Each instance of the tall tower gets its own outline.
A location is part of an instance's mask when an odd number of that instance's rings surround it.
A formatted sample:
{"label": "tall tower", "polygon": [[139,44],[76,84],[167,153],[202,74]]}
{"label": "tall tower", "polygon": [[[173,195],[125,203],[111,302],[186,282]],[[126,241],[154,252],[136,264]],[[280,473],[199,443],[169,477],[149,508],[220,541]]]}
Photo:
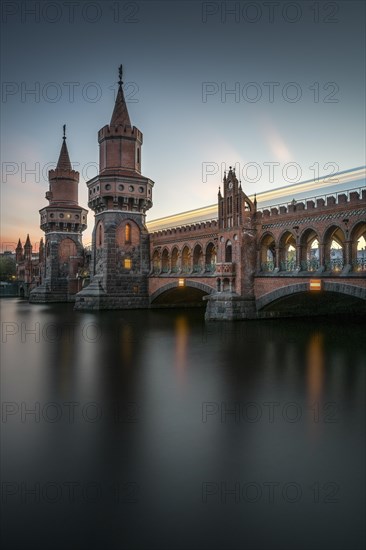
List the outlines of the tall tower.
{"label": "tall tower", "polygon": [[73,301],[78,288],[78,269],[83,265],[84,255],[82,240],[82,233],[86,228],[87,210],[78,205],[78,193],[79,173],[72,168],[66,143],[66,127],[64,126],[62,145],[56,169],[49,171],[49,190],[46,195],[49,205],[40,210],[40,227],[45,233],[44,258],[43,265],[42,284],[30,292],[30,302],[60,302]]}
{"label": "tall tower", "polygon": [[256,201],[252,202],[242,189],[234,170],[230,167],[228,174],[223,177],[223,195],[219,188],[218,202],[219,225],[217,263],[216,267],[217,277],[217,292],[209,296],[206,312],[206,320],[230,320],[252,318],[256,316],[254,292],[254,277],[256,261],[256,234],[255,225]]}
{"label": "tall tower", "polygon": [[98,133],[99,151],[99,175],[87,182],[89,197],[88,205],[95,213],[95,224],[92,240],[92,256],[90,269],[91,283],[77,295],[75,309],[118,309],[145,308],[149,306],[148,289],[148,276],[150,268],[148,231],[145,224],[146,212],[152,205],[152,188],[155,183],[141,174],[141,153],[143,138],[141,131],[131,124],[122,88],[122,66],[119,67],[119,76],[118,91],[110,124],[103,127]]}

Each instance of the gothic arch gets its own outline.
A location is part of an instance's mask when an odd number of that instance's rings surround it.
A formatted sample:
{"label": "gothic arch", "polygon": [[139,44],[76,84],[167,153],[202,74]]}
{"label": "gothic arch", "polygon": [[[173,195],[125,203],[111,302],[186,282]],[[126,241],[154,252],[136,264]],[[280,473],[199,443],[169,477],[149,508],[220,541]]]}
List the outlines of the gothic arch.
{"label": "gothic arch", "polygon": [[201,243],[196,243],[194,247],[193,248],[193,270],[197,272],[200,272],[203,268],[203,259],[204,257],[203,252],[203,248]]}
{"label": "gothic arch", "polygon": [[210,241],[209,241],[206,246],[205,251],[205,267],[206,271],[214,271],[217,260],[217,253],[216,248],[214,242]]}
{"label": "gothic arch", "polygon": [[178,246],[173,246],[172,250],[171,251],[171,270],[174,274],[174,272],[178,272],[179,268],[178,261],[179,263],[179,251]]}
{"label": "gothic arch", "polygon": [[349,232],[351,244],[350,245],[350,257],[349,259],[353,270],[357,272],[366,270],[366,248],[365,244],[366,238],[366,221],[358,221],[352,225]]}
{"label": "gothic arch", "polygon": [[259,243],[259,266],[262,271],[273,271],[276,266],[276,251],[277,247],[276,244],[276,240],[272,232],[266,232],[262,237]]}
{"label": "gothic arch", "polygon": [[104,225],[102,220],[98,220],[95,231],[95,238],[96,248],[102,248],[104,243]]}
{"label": "gothic arch", "polygon": [[345,237],[343,229],[339,225],[333,224],[327,227],[323,234],[322,240],[324,245],[324,264],[328,270],[339,271],[344,267],[345,247]]}
{"label": "gothic arch", "polygon": [[164,247],[164,248],[161,255],[161,268],[163,273],[168,273],[170,269],[170,256],[169,249],[166,247]]}
{"label": "gothic arch", "polygon": [[192,253],[190,247],[186,244],[185,244],[182,249],[181,254],[181,267],[182,271],[186,273],[190,271],[191,267],[191,259]]}
{"label": "gothic arch", "polygon": [[[320,251],[320,246],[321,240],[318,232],[315,228],[307,226],[302,232],[299,239],[300,245],[300,258],[298,259],[300,264],[301,270],[306,271],[315,271],[319,268],[321,264]],[[312,245],[317,242],[318,244],[317,248]]]}
{"label": "gothic arch", "polygon": [[159,273],[161,269],[161,258],[159,249],[155,249],[153,252],[152,257],[152,269],[153,273]]}
{"label": "gothic arch", "polygon": [[[140,228],[134,220],[130,219],[126,219],[115,225],[115,238],[117,246],[121,247],[128,246],[138,246],[140,242]],[[129,231],[127,236],[127,229],[129,225]],[[129,239],[126,238],[129,237]]]}
{"label": "gothic arch", "polygon": [[228,239],[225,244],[225,263],[231,263],[232,261],[232,257],[233,247],[232,243],[230,239]]}
{"label": "gothic arch", "polygon": [[280,269],[284,271],[295,271],[297,263],[296,252],[296,237],[293,232],[289,230],[284,230],[280,236],[278,241],[278,245],[280,258]]}

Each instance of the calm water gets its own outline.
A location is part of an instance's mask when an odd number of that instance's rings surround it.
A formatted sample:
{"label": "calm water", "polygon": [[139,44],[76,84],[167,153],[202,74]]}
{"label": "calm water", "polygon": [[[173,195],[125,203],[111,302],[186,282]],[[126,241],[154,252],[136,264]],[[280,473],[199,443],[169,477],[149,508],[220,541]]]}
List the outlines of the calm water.
{"label": "calm water", "polygon": [[204,324],[202,310],[74,313],[71,305],[37,306],[13,299],[2,299],[2,442],[3,542],[6,549],[161,549],[356,550],[364,547],[365,518],[365,343],[362,324],[348,320],[287,320]]}

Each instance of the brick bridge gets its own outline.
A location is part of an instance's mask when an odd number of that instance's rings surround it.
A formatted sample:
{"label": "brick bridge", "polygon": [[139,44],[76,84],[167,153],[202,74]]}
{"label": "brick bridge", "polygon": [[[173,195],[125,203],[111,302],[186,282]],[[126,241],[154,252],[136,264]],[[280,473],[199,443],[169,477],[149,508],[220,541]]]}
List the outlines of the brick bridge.
{"label": "brick bridge", "polygon": [[[235,173],[230,172],[224,183],[224,196],[219,195],[219,217],[215,220],[194,223],[150,233],[150,247],[151,269],[149,280],[150,303],[152,307],[166,307],[182,304],[201,304],[204,295],[216,296],[217,304],[213,318],[231,319],[256,316],[252,314],[233,313],[233,305],[227,313],[227,301],[235,301],[235,296],[245,296],[250,286],[251,298],[255,300],[256,315],[261,317],[284,314],[325,313],[336,311],[366,311],[366,188],[336,193],[319,198],[294,201],[264,209],[258,209],[238,187],[236,194],[243,197],[230,196],[231,179],[235,186]],[[247,244],[242,236],[252,231],[254,245],[250,260],[246,254]],[[250,263],[254,264],[250,274],[253,283],[248,285],[247,267]]]}

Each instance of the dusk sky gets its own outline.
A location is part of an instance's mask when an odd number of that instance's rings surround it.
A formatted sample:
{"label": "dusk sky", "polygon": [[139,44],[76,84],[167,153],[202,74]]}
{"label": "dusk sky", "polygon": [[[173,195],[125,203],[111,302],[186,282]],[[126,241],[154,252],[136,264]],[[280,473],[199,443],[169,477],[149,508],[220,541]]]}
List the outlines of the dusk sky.
{"label": "dusk sky", "polygon": [[[37,243],[41,235],[38,210],[48,204],[44,196],[48,188],[47,171],[57,160],[62,140],[62,125],[67,124],[67,143],[74,168],[80,172],[79,203],[87,208],[86,180],[96,175],[98,158],[97,131],[110,121],[117,85],[119,64],[123,63],[125,94],[132,123],[143,132],[142,169],[144,175],[155,181],[153,207],[149,212],[150,219],[215,203],[221,178],[221,164],[239,166],[243,188],[249,194],[312,178],[316,175],[365,165],[365,3],[360,1],[328,2],[108,2],[53,2],[3,2],[2,18],[2,247],[10,249],[20,236],[23,242],[28,232],[33,243]],[[90,244],[94,213],[90,211],[83,243]],[[276,163],[273,180],[267,163]],[[214,172],[205,178],[205,169]]]}

